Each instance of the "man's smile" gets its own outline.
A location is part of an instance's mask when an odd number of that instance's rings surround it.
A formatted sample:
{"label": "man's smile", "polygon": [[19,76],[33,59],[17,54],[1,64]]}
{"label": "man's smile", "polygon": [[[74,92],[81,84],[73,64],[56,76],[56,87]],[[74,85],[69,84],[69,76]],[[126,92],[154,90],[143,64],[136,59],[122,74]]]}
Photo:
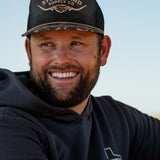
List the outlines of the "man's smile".
{"label": "man's smile", "polygon": [[57,72],[50,72],[50,74],[53,78],[62,79],[70,79],[76,77],[78,74],[78,72],[59,72],[55,71]]}

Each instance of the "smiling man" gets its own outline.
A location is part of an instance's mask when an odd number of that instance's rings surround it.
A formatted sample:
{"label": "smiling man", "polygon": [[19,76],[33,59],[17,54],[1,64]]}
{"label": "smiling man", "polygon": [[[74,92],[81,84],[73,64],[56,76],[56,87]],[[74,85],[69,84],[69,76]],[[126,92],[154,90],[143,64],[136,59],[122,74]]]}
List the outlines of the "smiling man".
{"label": "smiling man", "polygon": [[102,12],[96,0],[31,0],[29,14],[27,30],[22,36],[26,36],[25,46],[31,71],[15,73],[5,69],[0,69],[0,159],[5,160],[129,160],[156,160],[160,159],[160,122],[157,120],[125,104],[115,100],[109,96],[97,97],[90,95],[91,90],[94,88],[99,76],[100,67],[105,65],[107,60],[111,45],[111,41],[109,37],[104,35],[104,20]]}

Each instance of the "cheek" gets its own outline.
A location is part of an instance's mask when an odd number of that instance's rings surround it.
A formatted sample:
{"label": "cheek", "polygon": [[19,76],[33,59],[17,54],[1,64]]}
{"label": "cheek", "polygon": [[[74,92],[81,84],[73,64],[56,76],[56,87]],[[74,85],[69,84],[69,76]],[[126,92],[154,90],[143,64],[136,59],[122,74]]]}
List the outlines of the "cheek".
{"label": "cheek", "polygon": [[36,68],[40,70],[46,68],[47,65],[48,67],[49,62],[50,64],[51,59],[49,55],[49,54],[44,53],[41,51],[37,51],[32,53],[32,58],[31,56],[32,60],[32,67]]}
{"label": "cheek", "polygon": [[96,62],[97,64],[98,52],[95,51],[97,50],[88,50],[90,51],[83,52],[83,54],[82,55],[78,57],[80,62],[82,62],[80,63],[84,65],[84,67],[87,66],[85,67],[89,66],[87,67],[91,68],[94,66],[95,66]]}

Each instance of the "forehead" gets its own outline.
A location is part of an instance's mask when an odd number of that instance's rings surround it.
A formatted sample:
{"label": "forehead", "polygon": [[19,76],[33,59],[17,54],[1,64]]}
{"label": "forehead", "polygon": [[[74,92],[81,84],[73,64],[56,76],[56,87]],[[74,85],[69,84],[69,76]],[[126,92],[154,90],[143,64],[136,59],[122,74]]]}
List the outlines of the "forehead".
{"label": "forehead", "polygon": [[97,38],[97,33],[83,31],[71,30],[54,30],[52,31],[45,31],[37,33],[32,34],[31,37],[38,38],[38,39],[45,38],[57,38],[55,37],[63,38],[67,37],[72,38],[81,38],[83,39],[90,38],[92,39]]}

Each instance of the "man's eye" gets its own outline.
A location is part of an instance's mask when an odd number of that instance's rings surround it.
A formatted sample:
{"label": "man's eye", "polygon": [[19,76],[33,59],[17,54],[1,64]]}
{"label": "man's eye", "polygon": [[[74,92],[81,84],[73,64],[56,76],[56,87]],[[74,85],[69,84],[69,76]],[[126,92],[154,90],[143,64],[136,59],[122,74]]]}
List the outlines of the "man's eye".
{"label": "man's eye", "polygon": [[73,42],[72,41],[71,46],[79,46],[84,44],[80,42],[75,42],[77,41]]}
{"label": "man's eye", "polygon": [[46,42],[48,43],[43,43],[39,46],[46,47],[54,47],[54,44],[52,43],[50,43]]}

